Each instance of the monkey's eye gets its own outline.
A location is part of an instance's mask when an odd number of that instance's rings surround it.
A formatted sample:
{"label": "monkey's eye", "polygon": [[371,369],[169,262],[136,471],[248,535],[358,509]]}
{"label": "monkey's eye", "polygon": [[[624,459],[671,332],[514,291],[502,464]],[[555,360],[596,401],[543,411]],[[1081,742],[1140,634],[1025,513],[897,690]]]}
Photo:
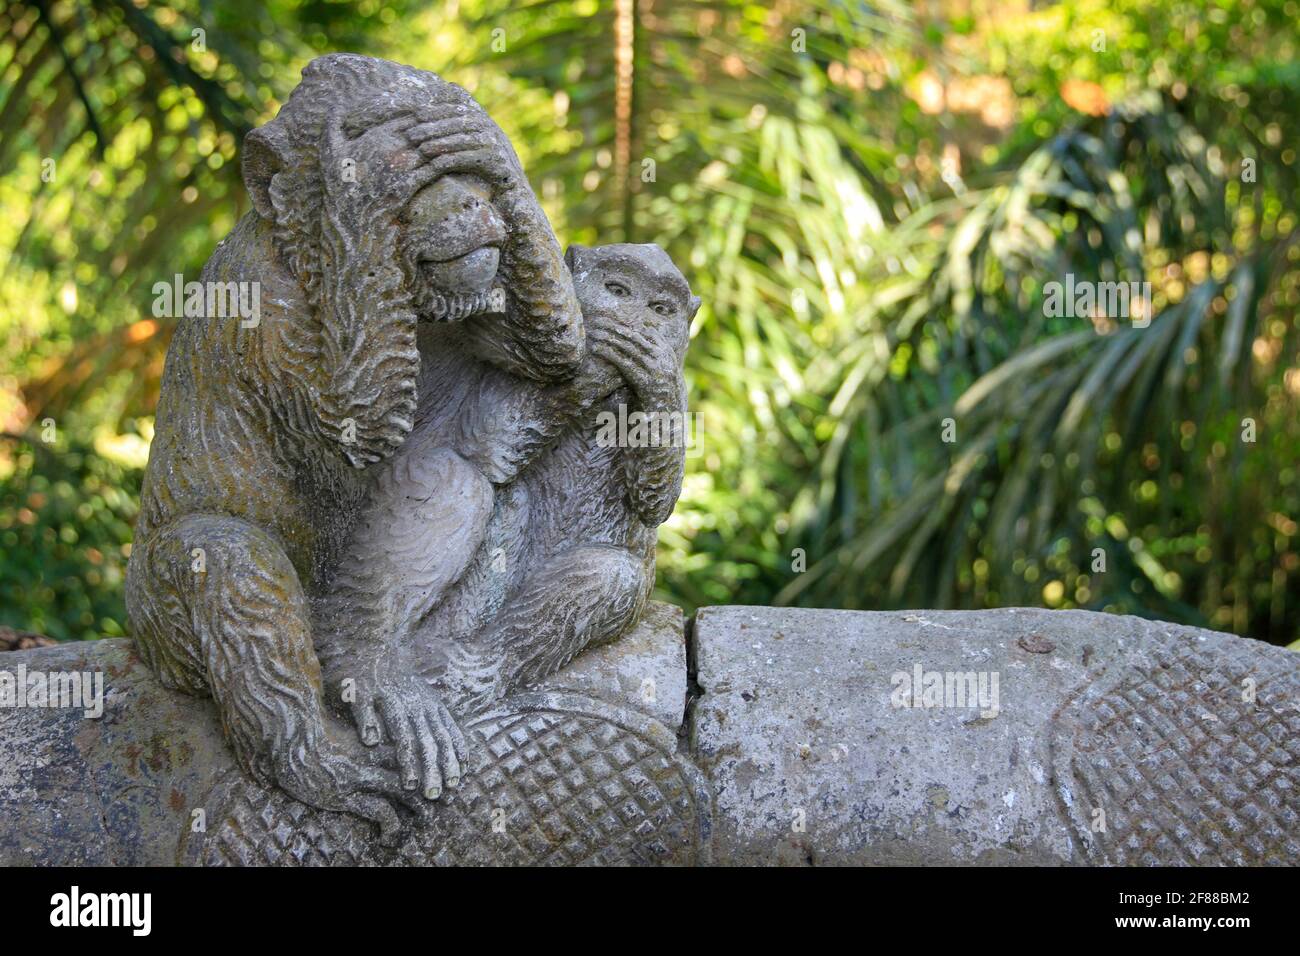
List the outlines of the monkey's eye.
{"label": "monkey's eye", "polygon": [[613,295],[617,297],[627,297],[630,293],[627,287],[621,283],[614,281],[609,281],[605,283],[605,288]]}
{"label": "monkey's eye", "polygon": [[661,316],[671,316],[674,312],[673,307],[668,303],[660,301],[650,302],[650,308],[657,314]]}

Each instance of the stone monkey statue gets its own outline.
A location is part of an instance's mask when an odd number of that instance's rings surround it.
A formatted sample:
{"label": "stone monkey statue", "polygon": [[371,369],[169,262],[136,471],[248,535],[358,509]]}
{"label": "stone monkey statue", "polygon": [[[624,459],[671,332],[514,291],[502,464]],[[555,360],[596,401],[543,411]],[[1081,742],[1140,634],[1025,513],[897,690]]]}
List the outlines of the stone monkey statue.
{"label": "stone monkey statue", "polygon": [[[680,272],[659,246],[619,244],[593,248],[571,247],[567,256],[587,332],[587,357],[577,377],[582,399],[557,443],[521,474],[520,491],[507,500],[499,527],[525,529],[515,548],[505,552],[510,589],[504,602],[469,642],[448,645],[436,615],[416,635],[417,654],[436,647],[447,655],[447,669],[440,679],[436,673],[439,654],[430,654],[434,682],[446,682],[451,706],[458,712],[476,708],[557,672],[585,648],[616,640],[635,623],[654,585],[657,529],[671,514],[681,491],[689,433],[683,365],[691,322],[701,304]],[[613,424],[639,414],[650,417],[650,433],[637,436],[635,422],[624,436]],[[489,555],[489,572],[498,555]]]}
{"label": "stone monkey statue", "polygon": [[[310,616],[374,481],[367,468],[399,450],[415,423],[422,356],[416,324],[494,314],[464,338],[464,348],[505,375],[543,382],[570,379],[583,351],[581,318],[557,243],[505,136],[465,91],[423,71],[361,56],[331,55],[314,60],[275,120],[249,134],[244,143],[243,173],[254,207],[208,260],[204,281],[259,281],[263,308],[257,325],[201,317],[181,319],[169,349],[127,582],[127,607],[141,656],[168,687],[214,697],[230,745],[245,772],[313,806],[359,813],[394,833],[399,821],[392,803],[410,801],[389,755],[365,749],[326,713]],[[371,686],[376,701],[393,690]]]}
{"label": "stone monkey statue", "polygon": [[[442,340],[422,379],[422,416],[409,442],[384,466],[333,581],[329,618],[318,630],[326,671],[357,672],[349,663],[368,642],[387,646],[393,667],[437,689],[458,716],[466,716],[514,689],[555,672],[587,646],[614,640],[635,622],[653,585],[656,531],[678,500],[684,468],[685,388],[682,366],[692,319],[700,303],[667,255],[655,245],[618,245],[589,249],[573,246],[567,255],[587,334],[587,353],[574,380],[553,386],[523,381],[465,355],[463,343],[474,323],[421,330]],[[448,745],[452,733],[432,719],[416,719],[398,744],[408,785],[419,779],[430,797],[457,783],[461,767]],[[659,441],[644,447],[618,447],[615,422],[636,412],[655,413]],[[350,707],[365,740],[376,741],[385,716],[368,709],[364,696]]]}

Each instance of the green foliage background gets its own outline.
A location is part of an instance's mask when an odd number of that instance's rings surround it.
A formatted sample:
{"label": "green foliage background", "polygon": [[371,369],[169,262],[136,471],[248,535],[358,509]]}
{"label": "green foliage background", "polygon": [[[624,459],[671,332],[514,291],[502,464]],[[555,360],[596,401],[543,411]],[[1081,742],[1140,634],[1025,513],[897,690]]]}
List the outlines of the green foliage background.
{"label": "green foliage background", "polygon": [[[72,639],[123,632],[122,576],[169,327],[150,315],[151,285],[178,272],[193,276],[247,206],[236,162],[243,133],[272,114],[312,55],[338,49],[376,54],[436,71],[468,87],[510,133],[563,242],[655,241],[667,247],[703,298],[688,363],[693,408],[703,417],[703,454],[690,460],[684,498],[661,534],[660,594],[683,605],[777,602],[851,608],[1033,606],[1097,608],[1207,625],[1280,643],[1295,642],[1300,616],[1297,323],[1300,189],[1295,135],[1300,89],[1298,0],[865,3],[784,1],[767,7],[729,0],[467,0],[443,5],[413,2],[45,0],[0,6],[0,496],[0,622]],[[1152,323],[1047,316],[1044,286],[1065,278],[1150,282]]]}

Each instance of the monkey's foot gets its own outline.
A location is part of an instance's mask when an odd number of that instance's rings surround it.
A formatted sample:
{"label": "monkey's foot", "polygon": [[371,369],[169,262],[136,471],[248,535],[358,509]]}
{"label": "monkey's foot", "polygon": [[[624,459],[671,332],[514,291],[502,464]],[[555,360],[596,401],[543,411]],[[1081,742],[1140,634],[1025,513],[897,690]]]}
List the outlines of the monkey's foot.
{"label": "monkey's foot", "polygon": [[436,690],[416,675],[395,673],[395,668],[380,664],[358,667],[358,675],[344,698],[361,741],[370,748],[386,740],[393,745],[402,786],[405,791],[419,791],[426,800],[437,800],[446,789],[455,789],[459,784],[469,755],[465,737]]}

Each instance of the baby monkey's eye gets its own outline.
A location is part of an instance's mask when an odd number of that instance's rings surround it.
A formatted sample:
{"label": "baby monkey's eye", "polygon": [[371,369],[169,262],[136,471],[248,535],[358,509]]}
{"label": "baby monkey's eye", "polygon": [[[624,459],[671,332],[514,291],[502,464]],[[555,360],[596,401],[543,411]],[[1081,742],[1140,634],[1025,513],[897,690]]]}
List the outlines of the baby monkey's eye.
{"label": "baby monkey's eye", "polygon": [[674,313],[674,309],[669,303],[663,302],[653,302],[649,305],[655,313],[661,316],[669,316]]}
{"label": "baby monkey's eye", "polygon": [[612,294],[617,297],[625,297],[630,294],[628,288],[619,282],[613,281],[609,281],[605,283],[605,288]]}

